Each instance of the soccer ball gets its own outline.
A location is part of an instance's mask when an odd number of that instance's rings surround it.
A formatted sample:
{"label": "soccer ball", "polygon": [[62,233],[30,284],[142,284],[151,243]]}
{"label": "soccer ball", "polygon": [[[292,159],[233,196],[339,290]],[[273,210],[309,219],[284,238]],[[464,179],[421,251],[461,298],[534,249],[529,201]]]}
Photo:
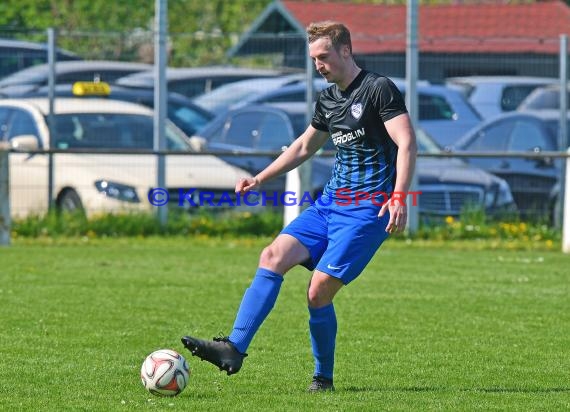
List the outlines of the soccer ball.
{"label": "soccer ball", "polygon": [[181,393],[187,385],[190,373],[189,367],[184,357],[176,351],[168,349],[161,349],[153,352],[147,356],[142,365],[141,370],[141,377],[142,383],[146,390],[155,395],[160,396],[175,396]]}

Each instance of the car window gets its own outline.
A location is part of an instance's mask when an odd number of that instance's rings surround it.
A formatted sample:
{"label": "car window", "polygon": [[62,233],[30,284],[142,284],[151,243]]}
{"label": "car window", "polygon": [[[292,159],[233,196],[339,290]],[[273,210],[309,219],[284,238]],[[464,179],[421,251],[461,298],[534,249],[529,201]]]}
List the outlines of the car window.
{"label": "car window", "polygon": [[207,87],[206,80],[208,79],[200,78],[196,78],[191,80],[187,80],[173,81],[169,82],[168,87],[169,91],[179,93],[188,97],[193,97],[202,93],[204,93]]}
{"label": "car window", "polygon": [[509,145],[509,150],[518,151],[530,151],[536,148],[539,148],[543,150],[547,147],[547,141],[542,130],[536,122],[528,120],[521,120],[516,122],[512,130]]}
{"label": "car window", "polygon": [[8,107],[0,107],[0,141],[6,140],[7,138],[8,126],[8,119],[11,114],[13,111],[13,109]]}
{"label": "car window", "polygon": [[250,94],[255,93],[255,89],[251,89],[250,87],[244,86],[238,83],[234,84],[230,83],[221,86],[207,93],[202,93],[193,98],[193,101],[197,104],[209,110],[214,110],[223,107],[227,107],[247,98]]}
{"label": "car window", "polygon": [[210,141],[261,150],[280,150],[283,146],[287,146],[292,142],[291,129],[286,119],[276,114],[271,113],[247,112],[245,113],[238,113],[231,118],[231,122],[212,135]]}
{"label": "car window", "polygon": [[419,120],[454,120],[455,112],[449,104],[443,97],[439,96],[422,94],[418,94],[419,100]]}
{"label": "car window", "polygon": [[512,111],[516,109],[520,104],[538,85],[518,85],[514,86],[508,86],[504,88],[501,99],[501,109],[504,111]]}
{"label": "car window", "polygon": [[175,103],[168,103],[168,117],[188,135],[190,136],[203,127],[211,120],[211,116],[208,116],[198,111],[183,105],[179,105]]}
{"label": "car window", "polygon": [[301,90],[297,92],[279,94],[275,95],[263,101],[265,103],[270,103],[293,102],[301,102],[306,100],[306,91]]}
{"label": "car window", "polygon": [[[56,116],[55,146],[60,149],[73,148],[116,149],[153,149],[153,117],[130,114],[88,113],[82,114],[68,114]],[[177,135],[171,128],[166,128],[167,150],[189,150],[188,144],[184,140],[183,136]]]}
{"label": "car window", "polygon": [[[520,104],[519,109],[559,109],[560,105],[560,93],[558,89],[553,89],[549,88],[547,89],[536,89]],[[568,101],[570,101],[570,90],[568,93]]]}
{"label": "car window", "polygon": [[[546,126],[549,131],[549,135],[550,139],[545,148],[545,150],[559,150],[559,143],[560,125],[558,119],[554,119],[546,122]],[[570,141],[570,117],[567,123],[567,141]]]}
{"label": "car window", "polygon": [[[0,48],[0,78],[1,78],[26,68],[40,64],[46,63],[48,57],[47,50],[22,48],[17,46],[15,47],[4,47]],[[57,61],[79,60],[79,57],[76,57],[57,51]]]}
{"label": "car window", "polygon": [[295,136],[295,138],[298,137],[307,129],[308,125],[306,118],[306,114],[304,113],[292,113],[288,115],[291,122],[293,128],[293,132]]}
{"label": "car window", "polygon": [[283,147],[291,144],[293,138],[291,135],[291,128],[286,120],[282,117],[275,114],[266,114],[260,122],[259,127],[256,135],[254,135],[254,147],[260,150],[281,150]]}
{"label": "car window", "polygon": [[[455,120],[455,113],[452,107],[444,97],[422,93],[418,93],[418,110],[419,120]],[[402,93],[403,97],[405,98],[405,93]]]}
{"label": "car window", "polygon": [[261,116],[256,111],[251,113],[239,113],[234,116],[233,117],[229,126],[224,134],[225,143],[240,146],[251,148],[254,148],[254,137],[258,132],[259,124]]}
{"label": "car window", "polygon": [[479,151],[506,151],[511,130],[513,126],[512,122],[503,121],[490,125],[488,127],[480,131],[466,146],[466,150]]}
{"label": "car window", "polygon": [[8,132],[8,139],[11,139],[17,136],[26,135],[32,135],[36,137],[39,143],[39,133],[34,120],[31,114],[25,110],[15,109],[12,117],[10,121],[10,124]]}
{"label": "car window", "polygon": [[5,49],[0,52],[0,61],[2,62],[0,66],[0,77],[3,77],[7,75],[18,71],[25,68],[39,64],[45,63],[47,59],[47,52],[38,51],[22,53],[17,50],[11,49]]}

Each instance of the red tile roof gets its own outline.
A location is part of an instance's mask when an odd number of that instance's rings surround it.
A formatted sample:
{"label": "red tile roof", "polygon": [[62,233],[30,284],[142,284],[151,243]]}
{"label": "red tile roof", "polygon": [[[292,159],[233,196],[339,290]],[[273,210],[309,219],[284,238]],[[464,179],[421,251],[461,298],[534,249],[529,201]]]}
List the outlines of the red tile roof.
{"label": "red tile roof", "polygon": [[[418,21],[419,52],[458,53],[504,52],[508,53],[521,52],[556,54],[559,50],[559,34],[570,34],[570,7],[561,1],[545,1],[537,3],[517,4],[491,3],[451,5],[423,5],[419,7]],[[313,2],[293,0],[285,0],[281,3],[304,28],[312,21],[333,20],[343,22],[351,31],[354,53],[359,54],[371,54],[381,52],[401,52],[405,51],[406,35],[406,5],[388,5],[356,4],[332,2]]]}

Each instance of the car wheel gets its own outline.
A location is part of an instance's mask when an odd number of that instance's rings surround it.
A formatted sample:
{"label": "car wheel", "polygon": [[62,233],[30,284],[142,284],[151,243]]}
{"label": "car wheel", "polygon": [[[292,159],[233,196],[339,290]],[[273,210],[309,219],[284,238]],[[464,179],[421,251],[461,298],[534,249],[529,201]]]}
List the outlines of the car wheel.
{"label": "car wheel", "polygon": [[60,212],[73,213],[79,212],[83,213],[83,206],[80,198],[76,191],[72,189],[66,189],[62,192],[61,192],[56,201],[57,210]]}

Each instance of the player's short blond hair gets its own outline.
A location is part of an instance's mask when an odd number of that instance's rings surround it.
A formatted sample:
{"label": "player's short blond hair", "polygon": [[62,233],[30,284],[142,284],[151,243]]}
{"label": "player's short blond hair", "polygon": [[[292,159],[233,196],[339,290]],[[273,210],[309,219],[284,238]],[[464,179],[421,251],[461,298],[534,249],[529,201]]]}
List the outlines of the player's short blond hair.
{"label": "player's short blond hair", "polygon": [[308,42],[311,43],[323,37],[330,37],[332,45],[338,51],[342,45],[348,46],[350,52],[352,55],[352,47],[350,31],[348,29],[344,24],[333,21],[312,22],[306,29],[308,37]]}

